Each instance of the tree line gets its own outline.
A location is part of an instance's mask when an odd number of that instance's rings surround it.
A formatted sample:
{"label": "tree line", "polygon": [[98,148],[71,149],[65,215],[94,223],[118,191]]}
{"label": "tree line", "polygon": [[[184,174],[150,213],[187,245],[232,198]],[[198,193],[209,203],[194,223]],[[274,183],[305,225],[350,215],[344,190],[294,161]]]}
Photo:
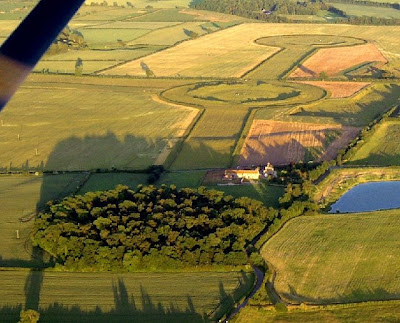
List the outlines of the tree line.
{"label": "tree line", "polygon": [[125,270],[129,271],[155,269],[181,268],[186,266],[211,265],[242,265],[248,262],[245,249],[251,240],[278,217],[278,212],[272,208],[268,209],[261,202],[244,197],[234,198],[219,191],[204,188],[192,189],[186,188],[178,190],[174,185],[157,187],[152,185],[144,186],[140,185],[135,191],[125,186],[119,186],[113,190],[101,192],[93,192],[66,198],[59,202],[54,201],[47,204],[45,211],[38,215],[34,223],[33,242],[54,257],[58,264],[70,270]]}
{"label": "tree line", "polygon": [[[197,9],[213,11],[241,16],[248,18],[276,23],[303,22],[305,21],[289,20],[283,15],[315,15],[321,10],[327,10],[337,15],[337,18],[325,23],[343,23],[359,25],[400,25],[400,19],[392,18],[391,19],[378,17],[366,16],[349,16],[344,11],[337,8],[331,3],[327,3],[321,0],[292,1],[288,0],[194,0],[190,3],[190,7]],[[342,3],[351,3],[376,7],[378,6],[399,9],[400,5],[394,4],[373,2],[370,5],[368,1],[360,2],[355,0],[335,0],[335,2]],[[321,23],[320,21],[315,23]]]}

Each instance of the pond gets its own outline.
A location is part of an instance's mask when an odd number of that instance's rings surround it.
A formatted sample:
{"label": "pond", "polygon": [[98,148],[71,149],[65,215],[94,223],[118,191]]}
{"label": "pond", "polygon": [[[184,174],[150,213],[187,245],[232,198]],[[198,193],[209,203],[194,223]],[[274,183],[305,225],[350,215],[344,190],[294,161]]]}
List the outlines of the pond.
{"label": "pond", "polygon": [[330,213],[361,212],[390,209],[400,208],[400,181],[387,181],[385,182],[371,182],[358,185],[347,192],[335,203],[331,207]]}

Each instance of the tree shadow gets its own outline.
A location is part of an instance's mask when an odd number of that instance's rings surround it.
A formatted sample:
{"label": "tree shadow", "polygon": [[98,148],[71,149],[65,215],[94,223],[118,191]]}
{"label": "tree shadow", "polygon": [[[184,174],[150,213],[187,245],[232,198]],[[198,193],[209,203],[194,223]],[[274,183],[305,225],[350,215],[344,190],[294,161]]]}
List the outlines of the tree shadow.
{"label": "tree shadow", "polygon": [[[184,307],[176,305],[172,302],[168,305],[156,301],[149,295],[144,287],[140,285],[140,296],[136,300],[133,294],[129,295],[128,289],[123,279],[119,278],[116,282],[113,282],[111,287],[114,294],[114,302],[113,307],[108,311],[103,310],[98,304],[95,308],[88,309],[83,305],[65,305],[61,303],[55,302],[45,307],[39,305],[38,299],[33,300],[24,308],[36,309],[40,314],[40,322],[105,322],[195,322],[193,323],[210,321],[205,313],[200,313],[195,307],[191,296],[186,297],[187,304]],[[20,304],[13,306],[5,306],[0,308],[0,316],[2,322],[17,322],[20,312],[24,307]],[[140,300],[139,305],[135,304]]]}

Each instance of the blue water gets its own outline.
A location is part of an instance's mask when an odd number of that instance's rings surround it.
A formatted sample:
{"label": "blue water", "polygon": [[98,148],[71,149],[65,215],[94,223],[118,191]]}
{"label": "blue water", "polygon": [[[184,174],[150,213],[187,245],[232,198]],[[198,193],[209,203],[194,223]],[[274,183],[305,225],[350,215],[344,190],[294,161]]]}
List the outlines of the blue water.
{"label": "blue water", "polygon": [[335,203],[331,207],[330,213],[360,212],[400,208],[400,181],[388,181],[384,182],[371,182],[358,185],[347,192]]}

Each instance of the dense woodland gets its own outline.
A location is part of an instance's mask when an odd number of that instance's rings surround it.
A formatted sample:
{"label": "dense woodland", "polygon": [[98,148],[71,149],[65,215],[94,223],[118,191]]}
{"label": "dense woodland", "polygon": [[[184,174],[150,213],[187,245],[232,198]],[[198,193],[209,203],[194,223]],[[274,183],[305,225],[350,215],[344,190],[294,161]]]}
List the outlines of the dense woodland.
{"label": "dense woodland", "polygon": [[140,186],[134,191],[125,186],[119,186],[114,190],[102,192],[91,192],[81,196],[69,197],[60,202],[49,202],[46,210],[37,217],[33,236],[34,243],[50,253],[58,263],[72,270],[127,270],[179,268],[185,266],[191,266],[217,264],[224,265],[242,265],[248,262],[245,248],[253,238],[272,223],[278,215],[276,210],[265,208],[261,202],[247,198],[234,198],[218,191],[203,188],[177,190],[173,185],[157,187],[151,186]]}

